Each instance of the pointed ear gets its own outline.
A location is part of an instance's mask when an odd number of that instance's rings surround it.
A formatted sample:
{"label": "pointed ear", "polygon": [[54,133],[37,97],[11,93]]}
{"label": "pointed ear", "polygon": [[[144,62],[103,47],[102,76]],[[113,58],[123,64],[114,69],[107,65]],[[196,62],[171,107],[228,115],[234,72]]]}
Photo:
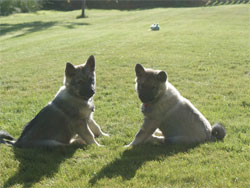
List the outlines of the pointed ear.
{"label": "pointed ear", "polygon": [[144,67],[140,64],[136,64],[135,69],[136,75],[137,77],[142,76],[145,72]]}
{"label": "pointed ear", "polygon": [[165,71],[160,71],[157,75],[157,79],[162,82],[166,82],[167,80],[167,75]]}
{"label": "pointed ear", "polygon": [[65,75],[69,77],[73,76],[75,73],[75,69],[74,65],[70,64],[72,63],[67,62],[66,64]]}
{"label": "pointed ear", "polygon": [[93,55],[91,55],[90,57],[89,55],[88,61],[87,59],[86,65],[89,69],[92,73],[93,72],[95,71],[95,59]]}

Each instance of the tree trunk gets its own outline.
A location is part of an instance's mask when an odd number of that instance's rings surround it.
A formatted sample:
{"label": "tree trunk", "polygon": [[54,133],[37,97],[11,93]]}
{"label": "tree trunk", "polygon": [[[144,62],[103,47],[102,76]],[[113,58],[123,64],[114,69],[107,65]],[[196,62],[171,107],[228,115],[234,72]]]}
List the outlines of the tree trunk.
{"label": "tree trunk", "polygon": [[84,19],[85,15],[85,12],[86,0],[82,0],[82,7],[81,5],[82,12],[81,17],[83,17]]}

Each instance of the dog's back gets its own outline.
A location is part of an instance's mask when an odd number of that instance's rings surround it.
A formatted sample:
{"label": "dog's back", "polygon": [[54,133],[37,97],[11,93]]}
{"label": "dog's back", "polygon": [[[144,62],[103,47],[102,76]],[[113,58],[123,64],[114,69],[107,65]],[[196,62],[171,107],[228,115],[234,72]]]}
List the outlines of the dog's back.
{"label": "dog's back", "polygon": [[42,145],[42,141],[47,140],[56,140],[61,143],[68,144],[72,136],[72,131],[70,127],[70,122],[68,117],[59,109],[52,103],[50,104],[49,104],[40,111],[25,127],[21,135],[15,143],[14,145],[18,147],[31,147],[37,145]]}
{"label": "dog's back", "polygon": [[[95,140],[93,134],[88,127],[88,122],[90,122],[92,130],[95,130],[96,135],[104,135],[99,126],[91,119],[94,108],[92,96],[95,94],[95,61],[94,56],[90,56],[86,63],[86,64],[75,66],[70,63],[66,64],[64,84],[60,89],[52,102],[51,102],[40,111],[25,127],[20,137],[16,141],[11,141],[10,143],[17,147],[53,146],[70,144],[72,139],[77,135],[80,136],[84,143],[90,144],[95,143],[99,145]],[[6,134],[0,134],[0,138],[4,143],[4,139],[9,139]]]}
{"label": "dog's back", "polygon": [[[212,128],[208,121],[189,100],[183,97],[172,84],[168,83],[168,78],[166,72],[158,70],[147,69],[138,63],[135,68],[136,76],[136,89],[139,97],[142,102],[142,111],[144,115],[144,121],[142,127],[137,134],[134,140],[128,145],[136,145],[143,142],[156,141],[162,142],[164,138],[167,143],[186,144],[201,143],[212,139],[212,136],[216,135],[217,139],[223,139],[225,135],[222,128],[219,125]],[[164,136],[165,137],[159,137],[153,133],[154,131],[159,128]]]}

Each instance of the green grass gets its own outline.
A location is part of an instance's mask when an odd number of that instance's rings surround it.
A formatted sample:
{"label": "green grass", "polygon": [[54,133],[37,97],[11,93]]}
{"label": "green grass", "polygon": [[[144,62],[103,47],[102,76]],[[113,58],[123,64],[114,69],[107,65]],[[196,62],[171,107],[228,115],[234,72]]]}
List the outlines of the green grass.
{"label": "green grass", "polygon": [[[65,148],[46,151],[37,149],[31,150],[15,149],[4,145],[0,145],[0,187],[141,187],[250,187],[250,118],[250,45],[249,4],[197,8],[165,8],[129,11],[105,10],[87,10],[87,19],[76,19],[80,11],[65,12],[47,11],[25,14],[17,14],[0,18],[1,29],[0,41],[0,129],[5,129],[17,138],[20,134],[24,125],[30,120],[53,98],[63,81],[65,64],[68,60],[74,64],[83,63],[91,53],[96,56],[97,90],[95,97],[96,112],[95,118],[105,132],[110,134],[111,138],[98,138],[98,142],[106,146],[99,148],[95,146]],[[211,123],[221,122],[226,126],[227,134],[224,142],[202,144],[192,149],[179,146],[167,147],[159,145],[147,145],[128,150],[122,146],[131,142],[142,123],[143,117],[140,111],[140,102],[134,90],[134,65],[141,62],[144,66],[167,71],[170,82],[202,112]],[[149,26],[153,23],[159,23],[161,27],[160,31],[149,31]]]}

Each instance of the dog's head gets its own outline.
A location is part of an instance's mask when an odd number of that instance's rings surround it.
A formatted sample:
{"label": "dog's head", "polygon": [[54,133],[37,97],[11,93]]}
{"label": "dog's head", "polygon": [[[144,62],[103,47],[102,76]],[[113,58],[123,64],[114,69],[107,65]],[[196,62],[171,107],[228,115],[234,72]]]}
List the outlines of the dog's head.
{"label": "dog's head", "polygon": [[70,63],[66,63],[65,76],[64,84],[71,94],[82,98],[85,100],[87,100],[92,97],[95,93],[95,59],[93,55],[91,55],[88,59],[86,63],[81,65],[75,66]]}
{"label": "dog's head", "polygon": [[143,103],[151,103],[158,99],[166,89],[167,76],[166,72],[162,71],[149,69],[145,69],[141,64],[137,64],[135,67],[136,77],[136,88],[138,95],[140,99]]}

